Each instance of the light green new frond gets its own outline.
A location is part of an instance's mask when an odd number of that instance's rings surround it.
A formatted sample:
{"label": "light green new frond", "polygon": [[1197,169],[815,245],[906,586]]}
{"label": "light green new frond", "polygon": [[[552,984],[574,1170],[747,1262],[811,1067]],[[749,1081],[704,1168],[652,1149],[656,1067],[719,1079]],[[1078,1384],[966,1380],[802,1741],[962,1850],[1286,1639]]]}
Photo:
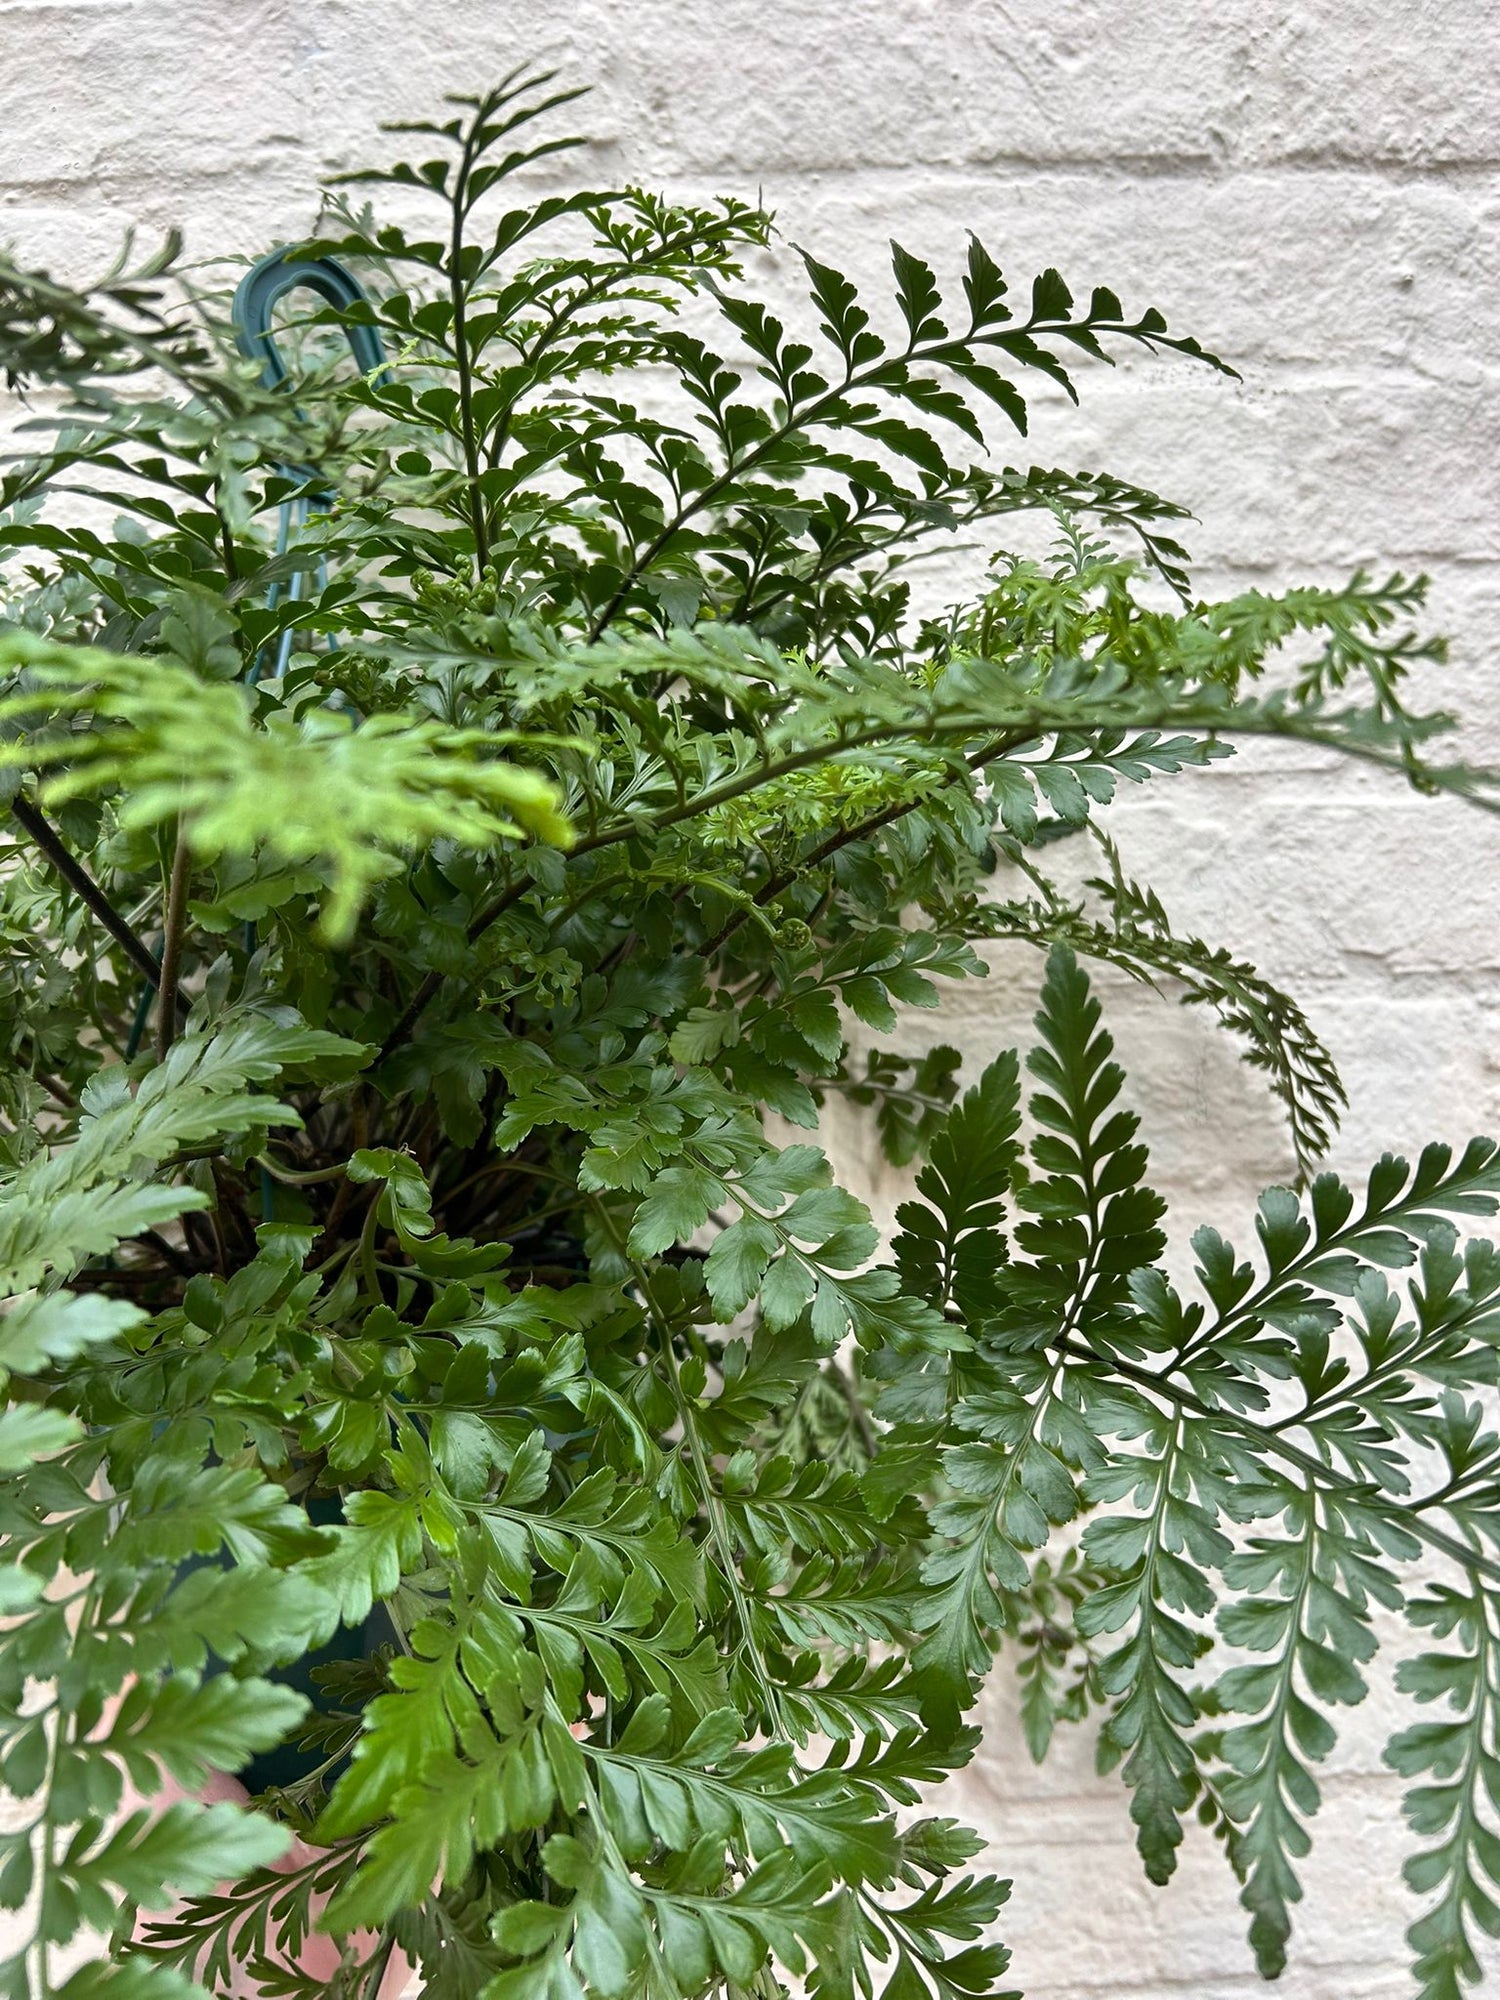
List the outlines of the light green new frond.
{"label": "light green new frond", "polygon": [[1323,639],[1322,652],[1301,671],[1298,687],[1309,695],[1342,688],[1355,677],[1367,679],[1382,698],[1409,665],[1417,659],[1442,659],[1441,642],[1415,642],[1410,636],[1381,642],[1396,622],[1420,611],[1427,594],[1427,579],[1392,575],[1382,586],[1360,570],[1340,589],[1302,585],[1275,595],[1252,590],[1223,601],[1200,606],[1182,623],[1185,658],[1201,658],[1212,674],[1233,684],[1243,674],[1259,674],[1273,650],[1301,632]]}
{"label": "light green new frond", "polygon": [[78,1297],[64,1291],[19,1300],[0,1317],[0,1368],[13,1375],[31,1373],[50,1362],[73,1359],[95,1344],[111,1340],[146,1317],[141,1308],[94,1293]]}
{"label": "light green new frond", "polygon": [[528,832],[553,845],[567,846],[572,836],[554,785],[540,774],[488,755],[506,736],[397,715],[374,715],[356,726],[347,713],[322,706],[278,713],[258,724],[249,692],[237,683],[204,681],[176,661],[58,645],[22,631],[0,636],[0,673],[20,668],[58,693],[27,692],[0,703],[0,719],[50,709],[92,714],[92,731],[21,742],[0,755],[23,764],[69,763],[43,790],[51,803],[127,789],[117,808],[122,826],[137,830],[179,817],[194,851],[203,858],[262,852],[290,864],[313,863],[325,871],[331,890],[322,921],[329,939],[347,941],[369,887],[393,871],[398,855],[443,839],[479,851]]}
{"label": "light green new frond", "polygon": [[60,2000],[208,2000],[208,1989],[169,1966],[155,1964],[143,1956],[130,1956],[108,1961],[98,1960],[87,1963],[74,1972],[59,1990]]}
{"label": "light green new frond", "polygon": [[291,1830],[225,1802],[207,1806],[180,1799],[157,1818],[139,1810],[107,1832],[77,1841],[71,1863],[85,1910],[95,1917],[104,1906],[114,1918],[112,1891],[147,1908],[167,1908],[175,1892],[207,1894],[218,1882],[277,1859],[291,1843]]}

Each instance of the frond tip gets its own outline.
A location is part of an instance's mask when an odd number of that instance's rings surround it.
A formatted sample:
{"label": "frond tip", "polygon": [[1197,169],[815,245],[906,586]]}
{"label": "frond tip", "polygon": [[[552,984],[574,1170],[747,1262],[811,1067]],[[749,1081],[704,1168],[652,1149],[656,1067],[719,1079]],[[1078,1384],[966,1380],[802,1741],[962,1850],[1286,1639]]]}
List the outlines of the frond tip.
{"label": "frond tip", "polygon": [[442,840],[483,852],[503,839],[527,836],[566,849],[573,835],[553,781],[494,756],[495,733],[381,713],[356,724],[348,713],[317,705],[256,720],[254,691],[236,682],[206,681],[176,660],[63,645],[16,631],[0,634],[0,673],[22,669],[33,686],[0,701],[0,719],[91,717],[88,732],[49,732],[0,744],[0,766],[63,767],[43,785],[44,803],[116,795],[119,823],[129,832],[179,820],[193,853],[210,860],[228,853],[264,853],[290,864],[313,864],[329,886],[321,926],[330,943],[347,943],[370,887],[394,872],[400,856]]}

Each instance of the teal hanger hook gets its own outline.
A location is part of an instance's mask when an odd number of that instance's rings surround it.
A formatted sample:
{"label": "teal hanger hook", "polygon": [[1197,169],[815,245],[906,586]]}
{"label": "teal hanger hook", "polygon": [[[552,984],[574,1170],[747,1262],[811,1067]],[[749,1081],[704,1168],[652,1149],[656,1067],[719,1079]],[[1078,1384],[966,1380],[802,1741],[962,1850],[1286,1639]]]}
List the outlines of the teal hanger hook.
{"label": "teal hanger hook", "polygon": [[[355,276],[332,257],[311,257],[289,246],[266,253],[251,266],[236,291],[231,310],[232,325],[240,351],[260,364],[263,384],[279,388],[290,379],[272,329],[273,311],[282,298],[295,289],[310,289],[341,313],[368,302],[368,296]],[[377,374],[385,369],[385,353],[378,327],[371,321],[357,320],[344,328],[356,364],[363,374]],[[280,505],[276,554],[285,554],[294,528],[305,524],[315,500],[328,504],[333,496],[305,494]],[[127,1062],[137,1055],[149,1014],[154,989],[148,984],[140,995],[125,1052]],[[262,1216],[269,1222],[274,1215],[274,1188],[269,1175],[261,1169]],[[289,659],[293,634],[289,626],[279,637],[275,672],[282,675]],[[285,474],[311,482],[317,476],[311,468],[284,465]],[[304,573],[297,572],[288,586],[289,602],[300,599]],[[258,655],[245,677],[253,684],[264,671]],[[245,949],[254,953],[255,924],[245,924]],[[280,596],[280,583],[272,583],[267,594],[268,608],[274,608]],[[326,564],[319,563],[320,586],[326,582]]]}
{"label": "teal hanger hook", "polygon": [[[275,306],[292,290],[312,290],[338,312],[370,303],[359,280],[333,257],[312,257],[290,246],[268,252],[251,266],[237,289],[232,306],[232,321],[238,346],[247,357],[260,363],[263,384],[274,389],[287,383],[290,375],[276,342],[272,323]],[[360,373],[382,376],[387,361],[378,326],[361,317],[343,327]],[[331,504],[331,496],[305,494],[280,506],[276,554],[284,556],[294,529],[303,526],[317,503]],[[274,675],[284,674],[290,655],[294,633],[289,625],[278,640]],[[288,585],[288,602],[300,601],[304,583],[303,572],[297,571]],[[311,468],[287,465],[282,468],[290,476],[312,480],[316,476]],[[260,654],[252,665],[247,679],[255,683],[265,670]],[[274,609],[280,598],[280,585],[273,582],[267,595],[268,608]],[[319,564],[319,585],[326,583],[326,565]]]}
{"label": "teal hanger hook", "polygon": [[[370,303],[361,283],[336,258],[308,256],[290,246],[268,252],[253,264],[237,288],[231,311],[238,346],[248,357],[261,363],[263,381],[268,388],[282,385],[289,377],[272,331],[272,314],[279,301],[294,289],[311,289],[339,312]],[[363,374],[384,369],[385,353],[378,327],[361,319],[344,327],[356,363]]]}
{"label": "teal hanger hook", "polygon": [[[263,384],[278,388],[289,381],[289,372],[277,346],[272,324],[275,307],[290,291],[310,289],[339,312],[370,303],[359,280],[333,257],[311,257],[288,245],[261,256],[246,273],[234,296],[230,315],[237,345],[247,357],[260,363]],[[384,372],[386,359],[379,329],[372,321],[358,320],[344,328],[356,364],[363,375]],[[285,554],[294,528],[305,524],[315,499],[331,503],[331,496],[305,494],[280,506],[276,554]],[[155,990],[149,983],[141,991],[126,1046],[126,1061],[133,1060],[139,1051]],[[276,674],[284,673],[290,654],[293,634],[290,627],[282,633],[277,647]],[[262,1172],[262,1205],[267,1220],[273,1214],[273,1193],[269,1177]],[[311,468],[283,465],[286,475],[310,481],[317,476]],[[304,575],[298,571],[288,587],[289,602],[301,599]],[[263,675],[262,657],[257,655],[246,677],[252,684]],[[274,608],[280,597],[280,584],[272,583],[267,594],[268,608]],[[254,925],[246,924],[246,951],[255,950]],[[326,581],[326,564],[319,564],[320,585]]]}

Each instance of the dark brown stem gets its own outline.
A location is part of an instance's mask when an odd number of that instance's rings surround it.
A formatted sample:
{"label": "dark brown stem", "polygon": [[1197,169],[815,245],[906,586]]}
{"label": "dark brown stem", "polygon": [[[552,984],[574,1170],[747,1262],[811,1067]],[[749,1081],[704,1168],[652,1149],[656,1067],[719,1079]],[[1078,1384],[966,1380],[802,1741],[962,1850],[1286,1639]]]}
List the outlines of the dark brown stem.
{"label": "dark brown stem", "polygon": [[[920,797],[884,808],[853,826],[831,834],[793,866],[774,874],[754,897],[755,906],[765,908],[802,876],[822,864],[844,847],[884,829],[918,808],[924,801]],[[972,771],[1016,748],[1027,738],[1023,735],[1010,734],[993,739],[964,760]],[[739,909],[703,947],[703,957],[712,957],[749,919],[748,910]]]}
{"label": "dark brown stem", "polygon": [[[754,904],[761,909],[768,906],[801,876],[819,866],[845,846],[872,835],[914,810],[919,801],[913,800],[891,806],[850,827],[835,832],[799,860],[794,867],[784,869],[771,877],[753,897]],[[703,957],[713,957],[749,920],[749,912],[741,907],[702,948]]]}
{"label": "dark brown stem", "polygon": [[[400,1017],[383,1041],[377,1062],[406,1040],[421,1014],[442,987],[443,975],[433,972],[424,978]],[[467,939],[473,943],[532,886],[529,877],[523,875],[479,912],[467,927]],[[586,851],[590,843],[581,843],[575,852]]]}
{"label": "dark brown stem", "polygon": [[227,578],[231,583],[239,579],[239,569],[230,525],[222,511],[221,507],[216,504],[215,512],[219,527],[220,551]]}
{"label": "dark brown stem", "polygon": [[256,1253],[255,1232],[240,1191],[230,1177],[221,1161],[215,1159],[210,1166],[216,1201],[215,1213],[221,1218],[221,1234],[237,1260],[252,1261]]}
{"label": "dark brown stem", "polygon": [[487,523],[482,487],[478,437],[473,406],[472,357],[466,324],[467,284],[463,270],[464,224],[468,206],[467,191],[479,129],[477,125],[465,141],[455,183],[452,208],[453,217],[448,270],[453,317],[453,343],[460,404],[461,430],[469,493],[469,509],[475,542],[475,572],[482,577],[489,558]]}
{"label": "dark brown stem", "polygon": [[161,970],[149,949],[110,902],[104,893],[66,848],[54,829],[38,809],[17,795],[9,801],[9,811],[58,874],[94,914],[153,988],[161,986]]}
{"label": "dark brown stem", "polygon": [[420,984],[407,1007],[381,1045],[377,1061],[382,1060],[407,1039],[421,1014],[441,988],[442,980],[439,974],[429,974]]}
{"label": "dark brown stem", "polygon": [[209,1217],[199,1210],[189,1210],[182,1217],[182,1225],[185,1237],[189,1240],[192,1253],[203,1269],[215,1269],[218,1260],[216,1232]]}
{"label": "dark brown stem", "polygon": [[[883,732],[877,729],[843,744],[821,745],[789,756],[776,765],[720,784],[711,791],[662,815],[656,822],[656,831],[698,815],[769,780],[812,763],[840,749],[847,750],[878,739]],[[919,799],[885,810],[857,827],[834,835],[794,870],[766,885],[755,900],[763,905],[788,886],[797,874],[840,847],[899,818],[920,803]],[[441,988],[442,976],[433,972],[425,978],[381,1046],[380,1061],[407,1038],[419,1017]],[[466,930],[470,943],[476,940],[532,886],[529,878],[522,875],[473,918]],[[577,858],[633,837],[640,830],[633,825],[610,827],[577,842],[570,852]],[[967,759],[975,770],[1035,733],[1023,730],[994,738]],[[747,919],[742,911],[704,951],[711,953]]]}
{"label": "dark brown stem", "polygon": [[[315,1250],[321,1250],[325,1256],[335,1246],[337,1229],[350,1202],[356,1192],[356,1184],[345,1175],[336,1186],[332,1204],[324,1220]],[[367,1146],[370,1136],[368,1110],[363,1089],[357,1087],[350,1101],[350,1138],[352,1150],[362,1150]]]}
{"label": "dark brown stem", "polygon": [[184,1277],[192,1277],[196,1267],[163,1236],[157,1230],[147,1229],[141,1232],[140,1240],[149,1244],[172,1269]]}
{"label": "dark brown stem", "polygon": [[157,1007],[156,1052],[158,1061],[163,1060],[169,1051],[176,1032],[183,937],[190,870],[190,859],[183,832],[178,830],[167,894],[159,994]]}
{"label": "dark brown stem", "polygon": [[154,1287],[158,1293],[174,1284],[173,1276],[154,1265],[134,1268],[117,1267],[81,1270],[69,1278],[69,1288],[75,1291],[116,1293],[123,1288],[139,1294],[149,1293]]}

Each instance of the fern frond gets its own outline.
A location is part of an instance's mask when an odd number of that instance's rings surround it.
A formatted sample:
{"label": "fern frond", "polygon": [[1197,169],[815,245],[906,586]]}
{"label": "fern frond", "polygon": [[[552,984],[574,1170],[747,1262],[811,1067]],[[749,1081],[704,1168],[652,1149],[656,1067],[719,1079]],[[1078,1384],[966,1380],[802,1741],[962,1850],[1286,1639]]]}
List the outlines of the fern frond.
{"label": "fern frond", "polygon": [[178,817],[194,851],[205,859],[266,853],[285,865],[316,864],[331,890],[323,920],[330,941],[346,941],[372,884],[392,874],[400,854],[444,838],[480,851],[524,832],[565,847],[572,835],[552,784],[541,775],[479,753],[496,747],[494,734],[386,715],[355,725],[347,715],[323,707],[256,725],[251,696],[238,684],[202,681],[181,663],[54,644],[25,633],[0,634],[0,672],[21,670],[47,690],[15,694],[0,702],[0,722],[37,713],[88,713],[96,722],[91,732],[20,741],[2,753],[10,764],[70,765],[42,788],[47,803],[126,791],[118,808],[121,825],[132,832]]}

